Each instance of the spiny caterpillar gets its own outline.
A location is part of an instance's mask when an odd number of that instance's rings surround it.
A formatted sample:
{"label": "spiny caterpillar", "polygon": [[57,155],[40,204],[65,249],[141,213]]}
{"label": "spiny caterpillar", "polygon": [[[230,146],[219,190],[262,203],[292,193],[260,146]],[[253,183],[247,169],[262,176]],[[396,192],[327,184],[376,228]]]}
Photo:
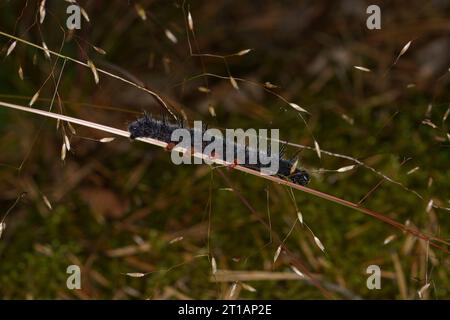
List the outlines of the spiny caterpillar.
{"label": "spiny caterpillar", "polygon": [[[183,120],[176,123],[170,123],[164,117],[161,121],[156,119],[146,114],[132,123],[127,127],[130,134],[130,138],[133,139],[144,137],[152,138],[173,145],[180,142],[172,140],[172,133],[178,129],[184,129],[188,130],[192,141],[196,131],[192,128],[185,128]],[[278,162],[277,171],[273,174],[297,184],[303,186],[307,185],[310,179],[309,175],[305,170],[301,170],[293,167],[296,161],[285,159],[281,157],[284,152],[284,145],[279,154],[270,155],[274,159]],[[269,151],[260,151],[259,145],[256,149],[244,145],[233,142],[226,141],[222,139],[219,143],[223,143],[223,150],[232,146],[235,160],[240,151],[245,155],[245,161],[239,164],[245,167],[255,170],[260,170],[268,166],[260,162],[260,156],[268,156]],[[216,138],[211,141],[202,141],[202,150]],[[203,136],[207,129],[202,127],[199,133]],[[249,161],[249,159],[257,159],[256,162]],[[191,148],[195,145],[192,143]]]}

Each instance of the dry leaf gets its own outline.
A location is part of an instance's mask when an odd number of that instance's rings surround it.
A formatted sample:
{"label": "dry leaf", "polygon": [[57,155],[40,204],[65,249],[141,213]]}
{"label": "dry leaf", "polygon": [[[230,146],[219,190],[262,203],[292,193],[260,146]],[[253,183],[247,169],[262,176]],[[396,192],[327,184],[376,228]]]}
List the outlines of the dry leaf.
{"label": "dry leaf", "polygon": [[15,48],[17,44],[17,41],[13,41],[15,42],[12,42],[10,46],[8,48],[6,55],[6,57],[10,55],[10,54]]}
{"label": "dry leaf", "polygon": [[116,139],[113,137],[108,137],[100,139],[100,142],[104,143],[108,143],[113,141]]}
{"label": "dry leaf", "polygon": [[292,107],[296,110],[300,112],[310,113],[307,110],[301,107],[297,104],[293,103],[289,103],[291,107]]}
{"label": "dry leaf", "polygon": [[359,70],[362,71],[367,72],[371,72],[371,70],[367,68],[360,66],[354,66],[354,68]]}

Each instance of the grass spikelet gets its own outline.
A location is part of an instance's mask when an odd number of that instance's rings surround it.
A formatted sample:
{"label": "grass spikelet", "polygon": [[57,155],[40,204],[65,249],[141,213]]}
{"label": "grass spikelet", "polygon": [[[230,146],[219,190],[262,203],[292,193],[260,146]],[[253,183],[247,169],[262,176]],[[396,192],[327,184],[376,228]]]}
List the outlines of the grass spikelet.
{"label": "grass spikelet", "polygon": [[297,104],[293,103],[289,103],[290,106],[296,110],[300,112],[309,113],[307,110],[301,107]]}
{"label": "grass spikelet", "polygon": [[418,166],[412,169],[407,172],[407,175],[409,175],[419,170],[421,168]]}
{"label": "grass spikelet", "polygon": [[371,72],[371,70],[365,67],[359,66],[354,66],[355,69],[365,72]]}
{"label": "grass spikelet", "polygon": [[354,169],[355,165],[348,165],[350,166],[345,166],[338,169],[336,171],[341,173],[349,171],[353,169]]}
{"label": "grass spikelet", "polygon": [[176,44],[178,43],[178,39],[177,38],[169,29],[165,29],[165,34],[168,39],[173,43]]}
{"label": "grass spikelet", "polygon": [[406,53],[410,46],[412,42],[413,41],[409,41],[402,49],[399,54],[395,60],[394,65],[397,63],[401,56],[402,56]]}
{"label": "grass spikelet", "polygon": [[7,50],[6,57],[8,57],[15,48],[17,44],[17,41],[13,41],[10,46],[9,46]]}
{"label": "grass spikelet", "polygon": [[75,129],[70,122],[67,122],[68,127],[72,134],[75,135],[76,135],[76,131]]}
{"label": "grass spikelet", "polygon": [[18,71],[19,78],[23,81],[24,79],[23,70],[21,65],[20,64]]}
{"label": "grass spikelet", "polygon": [[4,222],[0,222],[0,239],[1,239],[3,232],[6,228],[6,224]]}
{"label": "grass spikelet", "polygon": [[229,76],[231,84],[233,87],[234,88],[237,90],[239,90],[239,87],[234,77],[230,75],[230,78]]}
{"label": "grass spikelet", "polygon": [[298,210],[297,215],[299,221],[303,226],[303,216],[301,212],[299,211]]}
{"label": "grass spikelet", "polygon": [[140,278],[145,276],[145,273],[133,272],[135,273],[126,273],[127,276],[135,278]]}
{"label": "grass spikelet", "polygon": [[273,260],[274,264],[276,262],[281,252],[282,248],[281,244],[280,247],[279,245],[274,255]]}
{"label": "grass spikelet", "polygon": [[418,295],[420,299],[424,299],[423,298],[424,293],[428,290],[431,284],[432,283],[428,283],[426,284],[420,288],[419,292],[418,290]]}
{"label": "grass spikelet", "polygon": [[61,147],[61,160],[64,161],[66,157],[66,152],[67,150],[64,142]]}
{"label": "grass spikelet", "polygon": [[42,198],[45,204],[49,209],[50,210],[52,210],[53,209],[51,204],[48,198],[46,197],[48,196],[43,195]]}
{"label": "grass spikelet", "polygon": [[450,114],[450,106],[446,111],[443,117],[443,121],[446,121],[448,117]]}
{"label": "grass spikelet", "polygon": [[438,128],[438,126],[436,125],[428,119],[426,119],[422,121],[422,124],[427,125],[434,129]]}
{"label": "grass spikelet", "polygon": [[270,89],[274,89],[278,88],[278,86],[273,84],[270,82],[265,82],[264,85],[265,88]]}
{"label": "grass spikelet", "polygon": [[180,237],[177,237],[169,241],[169,244],[172,244],[183,240],[185,238],[182,236],[178,236]]}
{"label": "grass spikelet", "polygon": [[305,275],[299,270],[295,266],[291,266],[291,268],[295,274],[297,274],[300,278],[304,279],[305,277]]}
{"label": "grass spikelet", "polygon": [[33,105],[39,97],[40,93],[40,90],[38,90],[33,96],[30,101],[29,104],[30,107],[33,106]]}
{"label": "grass spikelet", "polygon": [[212,257],[211,260],[211,267],[212,273],[213,275],[217,273],[217,265],[216,261],[214,257]]}
{"label": "grass spikelet", "polygon": [[241,285],[243,289],[248,291],[251,292],[256,292],[257,290],[253,287],[252,286],[245,283],[241,283]]}
{"label": "grass spikelet", "polygon": [[43,47],[46,58],[49,60],[51,59],[50,54],[50,52],[45,42],[42,42],[42,47]]}
{"label": "grass spikelet", "polygon": [[242,50],[235,54],[238,56],[242,56],[247,54],[253,49],[246,49]]}
{"label": "grass spikelet", "polygon": [[188,13],[188,24],[189,28],[193,33],[194,29],[194,25],[192,16],[190,10]]}
{"label": "grass spikelet", "polygon": [[293,174],[297,168],[298,162],[299,162],[299,158],[296,158],[296,159],[292,165],[290,170],[290,174]]}
{"label": "grass spikelet", "polygon": [[85,20],[89,23],[90,21],[90,19],[87,13],[84,8],[80,7],[80,9],[81,13]]}
{"label": "grass spikelet", "polygon": [[41,2],[39,8],[40,23],[41,25],[44,21],[46,14],[46,10],[45,6],[46,4],[46,0],[41,0]]}
{"label": "grass spikelet", "polygon": [[93,46],[93,49],[100,54],[105,55],[106,55],[106,51],[103,49],[99,47],[95,46]]}
{"label": "grass spikelet", "polygon": [[108,137],[100,139],[100,142],[103,143],[108,143],[113,141],[116,139],[113,137]]}
{"label": "grass spikelet", "polygon": [[203,86],[199,86],[201,87],[198,87],[198,91],[203,93],[207,93],[211,92],[211,90]]}
{"label": "grass spikelet", "polygon": [[316,244],[323,253],[325,250],[325,249],[322,243],[318,237],[314,236],[314,240]]}
{"label": "grass spikelet", "polygon": [[229,298],[233,298],[236,292],[237,287],[238,283],[236,282],[234,282],[231,287],[229,295]]}
{"label": "grass spikelet", "polygon": [[147,19],[147,16],[144,8],[138,3],[137,4],[136,2],[135,7],[136,12],[140,18],[144,21],[148,20]]}
{"label": "grass spikelet", "polygon": [[70,151],[71,148],[70,141],[67,135],[64,135],[64,143],[67,149],[67,151]]}
{"label": "grass spikelet", "polygon": [[98,84],[99,82],[99,76],[97,70],[97,69],[94,64],[93,61],[89,60],[88,59],[87,63],[91,70],[92,74],[93,74],[95,83]]}
{"label": "grass spikelet", "polygon": [[317,154],[320,160],[321,156],[321,150],[318,142],[315,140],[314,143],[315,149]]}
{"label": "grass spikelet", "polygon": [[396,235],[391,235],[387,237],[383,242],[384,245],[386,245],[393,241],[396,237]]}
{"label": "grass spikelet", "polygon": [[432,198],[430,201],[429,199],[429,201],[426,208],[426,212],[429,213],[433,207],[434,202]]}
{"label": "grass spikelet", "polygon": [[216,114],[214,106],[210,105],[208,108],[208,110],[209,112],[212,117],[216,117]]}

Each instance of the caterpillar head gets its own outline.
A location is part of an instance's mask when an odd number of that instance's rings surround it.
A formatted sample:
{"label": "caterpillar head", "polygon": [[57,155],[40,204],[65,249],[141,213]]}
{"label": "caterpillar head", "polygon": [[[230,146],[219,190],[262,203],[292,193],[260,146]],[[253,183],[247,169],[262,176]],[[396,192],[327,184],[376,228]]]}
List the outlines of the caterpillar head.
{"label": "caterpillar head", "polygon": [[128,130],[130,133],[130,137],[131,139],[135,139],[143,136],[143,132],[142,127],[137,121],[135,121],[128,126]]}
{"label": "caterpillar head", "polygon": [[302,170],[296,170],[293,174],[289,176],[289,178],[293,183],[305,186],[309,183],[310,179],[310,177],[308,173],[306,171]]}
{"label": "caterpillar head", "polygon": [[151,122],[150,117],[146,114],[141,118],[129,124],[128,129],[130,136],[131,139],[135,139],[140,137],[144,137],[148,136],[151,130]]}

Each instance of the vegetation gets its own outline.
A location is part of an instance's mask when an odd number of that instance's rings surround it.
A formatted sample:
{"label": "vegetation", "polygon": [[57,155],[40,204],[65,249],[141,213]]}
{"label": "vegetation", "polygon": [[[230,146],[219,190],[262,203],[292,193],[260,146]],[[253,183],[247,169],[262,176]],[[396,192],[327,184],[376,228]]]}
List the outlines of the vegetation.
{"label": "vegetation", "polygon": [[[57,299],[356,299],[450,299],[449,212],[450,202],[449,61],[450,40],[448,36],[450,6],[445,2],[409,1],[407,9],[400,3],[381,4],[382,29],[367,30],[365,1],[149,1],[79,1],[83,14],[80,30],[69,31],[66,25],[68,1],[1,1],[0,6],[0,101],[50,111],[124,130],[145,111],[158,115],[185,117],[188,121],[201,120],[216,128],[280,128],[281,139],[292,143],[287,153],[300,159],[299,166],[313,173],[309,188],[337,197],[336,202],[230,168],[202,165],[174,166],[169,153],[155,146],[112,135],[102,131],[0,106],[0,219],[3,223],[0,239],[0,297],[4,299],[28,298]],[[82,290],[70,290],[66,287],[67,267],[74,264],[82,267]],[[381,290],[368,290],[366,268],[371,265],[381,266]],[[375,211],[375,217],[341,205],[344,199]],[[432,241],[415,237],[419,231]],[[384,216],[402,225],[383,222]]]}

